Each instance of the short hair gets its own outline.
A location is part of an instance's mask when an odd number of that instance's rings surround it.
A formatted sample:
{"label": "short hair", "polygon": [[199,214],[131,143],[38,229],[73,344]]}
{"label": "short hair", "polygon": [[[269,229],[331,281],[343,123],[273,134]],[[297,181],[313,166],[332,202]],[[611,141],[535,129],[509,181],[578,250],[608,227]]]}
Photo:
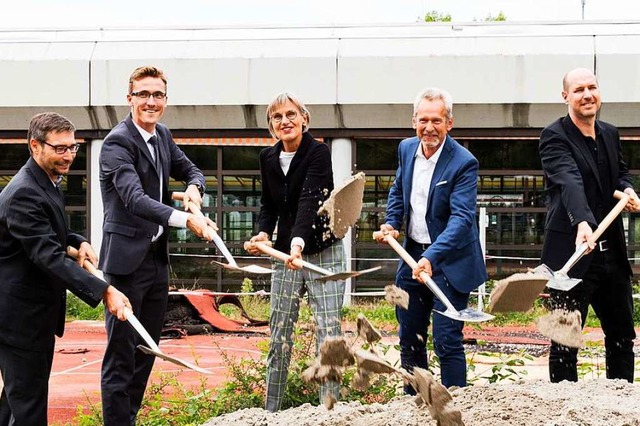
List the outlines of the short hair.
{"label": "short hair", "polygon": [[133,90],[133,83],[136,81],[146,78],[146,77],[159,78],[164,82],[166,88],[167,84],[167,80],[162,70],[158,68],[151,66],[143,66],[135,69],[130,76],[129,79],[128,93],[130,94]]}
{"label": "short hair", "polygon": [[269,131],[273,138],[277,140],[277,134],[276,136],[271,118],[273,111],[284,104],[289,101],[297,107],[301,115],[306,118],[306,125],[303,124],[303,132],[308,130],[310,119],[310,114],[304,103],[291,93],[287,92],[284,92],[277,95],[269,104],[266,110],[266,115]]}
{"label": "short hair", "polygon": [[31,148],[30,141],[33,139],[39,142],[43,145],[47,138],[48,134],[52,132],[56,133],[65,132],[75,132],[76,128],[70,120],[60,114],[53,112],[43,112],[32,117],[30,121],[27,137],[29,152],[31,152]]}
{"label": "short hair", "polygon": [[451,119],[453,116],[453,101],[451,95],[446,91],[434,87],[430,87],[422,90],[416,97],[414,102],[413,111],[414,117],[422,100],[428,100],[432,101],[437,100],[441,100],[444,104],[446,111],[446,118]]}

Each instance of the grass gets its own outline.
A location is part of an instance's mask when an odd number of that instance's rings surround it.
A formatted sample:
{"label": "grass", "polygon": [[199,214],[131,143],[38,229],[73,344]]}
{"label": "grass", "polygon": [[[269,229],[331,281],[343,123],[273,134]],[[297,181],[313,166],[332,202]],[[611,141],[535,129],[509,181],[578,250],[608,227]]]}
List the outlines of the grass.
{"label": "grass", "polygon": [[92,308],[73,294],[68,292],[67,294],[66,321],[81,320],[104,320],[104,306],[101,302],[96,308]]}

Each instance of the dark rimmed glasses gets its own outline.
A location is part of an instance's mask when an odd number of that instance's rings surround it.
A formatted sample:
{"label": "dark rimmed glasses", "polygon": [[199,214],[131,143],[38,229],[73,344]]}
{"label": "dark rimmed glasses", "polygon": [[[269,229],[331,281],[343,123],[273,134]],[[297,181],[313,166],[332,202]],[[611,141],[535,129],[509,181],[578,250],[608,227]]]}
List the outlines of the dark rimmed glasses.
{"label": "dark rimmed glasses", "polygon": [[159,91],[152,93],[151,93],[147,91],[141,91],[137,92],[131,92],[130,95],[133,96],[137,97],[143,100],[146,100],[152,97],[156,100],[165,100],[167,95],[163,92]]}
{"label": "dark rimmed glasses", "polygon": [[67,150],[70,152],[74,154],[78,152],[80,148],[80,144],[77,143],[72,145],[66,146],[68,145],[53,145],[45,141],[41,141],[45,144],[53,148],[56,154],[62,155],[65,154]]}

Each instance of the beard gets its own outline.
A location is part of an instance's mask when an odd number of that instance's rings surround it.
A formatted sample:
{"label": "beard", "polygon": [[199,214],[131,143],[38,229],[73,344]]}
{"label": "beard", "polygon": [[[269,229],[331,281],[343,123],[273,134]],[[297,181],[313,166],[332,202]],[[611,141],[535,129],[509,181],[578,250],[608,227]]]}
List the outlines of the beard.
{"label": "beard", "polygon": [[424,138],[421,138],[421,143],[424,149],[434,149],[438,147],[442,142],[442,141],[438,139],[434,140],[427,140],[426,137],[422,137]]}

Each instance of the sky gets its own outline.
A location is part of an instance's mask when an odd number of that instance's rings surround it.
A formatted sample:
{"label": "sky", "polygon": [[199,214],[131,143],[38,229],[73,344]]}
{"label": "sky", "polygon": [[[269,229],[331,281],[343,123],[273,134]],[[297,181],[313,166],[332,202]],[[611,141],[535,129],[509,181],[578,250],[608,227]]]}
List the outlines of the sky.
{"label": "sky", "polygon": [[[429,10],[450,14],[454,21],[463,22],[482,20],[489,14],[494,16],[503,11],[509,22],[556,21],[573,21],[582,19],[582,0],[155,0],[149,1],[125,0],[3,0],[11,3],[11,7],[4,7],[0,16],[0,29],[27,28],[92,28],[182,26],[279,26],[405,23],[415,23]],[[584,20],[640,20],[640,0],[584,0]]]}

